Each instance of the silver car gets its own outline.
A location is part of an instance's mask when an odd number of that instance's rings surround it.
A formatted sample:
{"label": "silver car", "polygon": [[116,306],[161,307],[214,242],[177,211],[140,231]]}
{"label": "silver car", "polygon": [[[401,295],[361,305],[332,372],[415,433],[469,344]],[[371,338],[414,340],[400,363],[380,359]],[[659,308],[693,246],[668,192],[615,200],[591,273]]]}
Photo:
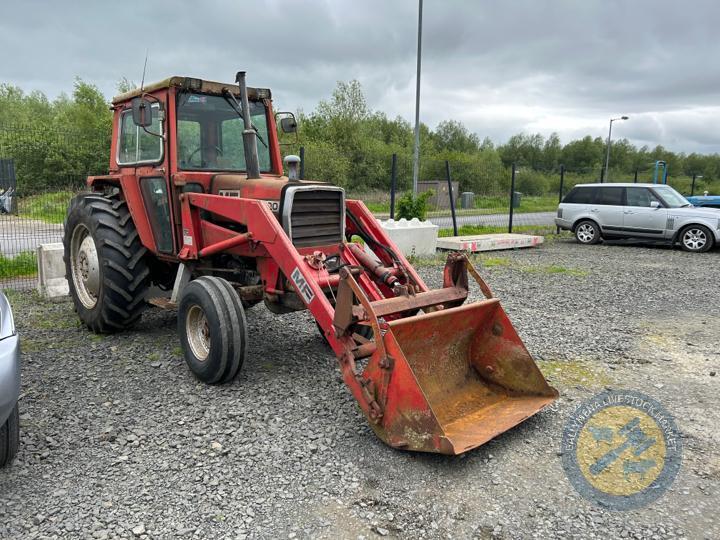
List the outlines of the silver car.
{"label": "silver car", "polygon": [[17,453],[19,441],[19,417],[17,404],[20,388],[20,361],[19,340],[15,329],[13,317],[10,305],[5,295],[0,291],[0,467],[10,464]]}
{"label": "silver car", "polygon": [[704,252],[720,244],[720,209],[693,207],[681,194],[668,185],[624,183],[605,183],[601,184],[579,184],[570,191],[559,205],[555,222],[559,228],[574,231],[577,241],[583,244],[596,244],[602,239],[625,238],[646,239],[680,244],[684,250],[692,252]]}

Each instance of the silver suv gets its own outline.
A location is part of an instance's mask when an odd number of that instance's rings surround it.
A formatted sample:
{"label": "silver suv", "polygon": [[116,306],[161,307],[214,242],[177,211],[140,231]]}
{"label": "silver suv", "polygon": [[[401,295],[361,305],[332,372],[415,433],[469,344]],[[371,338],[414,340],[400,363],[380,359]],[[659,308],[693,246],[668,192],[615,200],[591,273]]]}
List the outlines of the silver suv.
{"label": "silver suv", "polygon": [[599,184],[579,184],[570,191],[559,205],[555,222],[559,228],[574,231],[577,241],[583,244],[594,244],[605,238],[638,238],[664,241],[673,244],[678,243],[688,252],[705,252],[720,242],[720,210],[693,206],[680,194],[670,186],[654,184],[616,183]]}

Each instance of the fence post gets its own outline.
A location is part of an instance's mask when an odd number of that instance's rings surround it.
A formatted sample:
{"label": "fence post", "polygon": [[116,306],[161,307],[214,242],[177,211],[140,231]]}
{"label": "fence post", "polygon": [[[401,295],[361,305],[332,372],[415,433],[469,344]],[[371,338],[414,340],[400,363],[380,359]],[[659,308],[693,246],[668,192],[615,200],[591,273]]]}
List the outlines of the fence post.
{"label": "fence post", "polygon": [[604,183],[605,173],[605,168],[603,167],[601,167],[600,176],[600,183]]}
{"label": "fence post", "polygon": [[638,181],[638,169],[636,168],[634,175],[634,183],[637,183]]}
{"label": "fence post", "polygon": [[452,186],[451,175],[449,161],[447,160],[445,161],[446,175],[446,180],[447,178],[449,196],[451,213],[453,226],[454,236],[458,236],[458,230],[456,216],[454,196]]}
{"label": "fence post", "polygon": [[512,233],[513,222],[514,200],[515,187],[516,167],[514,162],[512,165],[510,196],[509,220],[508,225],[508,233]]}
{"label": "fence post", "polygon": [[693,196],[694,195],[696,179],[696,173],[694,173],[692,177],[691,192],[691,194],[689,195]]}
{"label": "fence post", "polygon": [[397,153],[392,153],[391,176],[390,203],[390,219],[394,219],[395,211],[395,196],[396,192],[397,172]]}
{"label": "fence post", "polygon": [[[559,199],[559,204],[562,203],[564,186],[564,177],[565,169],[564,165],[560,165],[560,176]],[[558,225],[556,228],[556,234],[560,234],[560,228]]]}
{"label": "fence post", "polygon": [[305,178],[305,150],[304,146],[301,146],[299,150],[300,164],[299,179],[302,179],[301,180]]}

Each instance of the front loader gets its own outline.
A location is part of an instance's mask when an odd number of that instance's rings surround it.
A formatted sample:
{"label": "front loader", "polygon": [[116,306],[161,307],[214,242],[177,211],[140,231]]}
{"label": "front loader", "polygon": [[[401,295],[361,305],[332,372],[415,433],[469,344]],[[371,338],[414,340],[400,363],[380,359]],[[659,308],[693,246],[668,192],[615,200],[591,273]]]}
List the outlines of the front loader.
{"label": "front loader", "polygon": [[[431,291],[361,201],[345,199],[344,189],[322,182],[299,179],[296,157],[287,156],[285,176],[276,121],[283,132],[294,132],[297,123],[291,113],[273,113],[269,89],[247,88],[243,71],[232,85],[176,76],[113,99],[113,133],[109,175],[88,178],[89,191],[72,199],[65,225],[65,262],[70,289],[79,317],[94,332],[114,332],[133,327],[148,304],[178,311],[178,330],[185,359],[194,376],[212,385],[234,380],[247,356],[247,313],[259,302],[278,315],[308,309],[337,358],[343,378],[377,435],[393,448],[457,455],[480,445],[531,416],[557,398],[557,391],[548,385],[501,306],[465,255],[452,252],[445,265],[442,288]],[[479,286],[485,299],[467,304],[470,282]]]}

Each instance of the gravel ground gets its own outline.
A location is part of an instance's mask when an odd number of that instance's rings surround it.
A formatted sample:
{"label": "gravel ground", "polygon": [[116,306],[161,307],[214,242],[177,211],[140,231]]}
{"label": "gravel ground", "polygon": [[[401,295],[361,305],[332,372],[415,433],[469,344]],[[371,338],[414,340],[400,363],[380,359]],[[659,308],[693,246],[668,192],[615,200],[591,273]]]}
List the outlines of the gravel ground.
{"label": "gravel ground", "polygon": [[[720,251],[696,256],[667,248],[618,245],[581,246],[560,238],[537,249],[490,254],[483,272],[539,365],[563,395],[557,404],[480,448],[458,457],[404,453],[385,446],[374,436],[341,381],[336,364],[306,312],[276,318],[259,305],[249,313],[251,352],[239,380],[225,387],[208,387],[194,380],[180,356],[173,313],[149,310],[136,331],[108,337],[94,336],[78,326],[70,303],[43,304],[29,291],[12,295],[24,349],[21,446],[16,464],[0,474],[0,538],[371,538],[381,536],[408,538],[605,538],[719,538],[720,528],[716,512],[720,502],[719,369],[720,305],[717,285]],[[684,460],[678,479],[664,496],[647,508],[613,513],[593,505],[575,492],[564,475],[559,450],[563,424],[575,406],[604,388],[636,389],[655,397],[674,415],[684,438]],[[431,286],[438,286],[442,275],[439,265],[419,268]]]}

